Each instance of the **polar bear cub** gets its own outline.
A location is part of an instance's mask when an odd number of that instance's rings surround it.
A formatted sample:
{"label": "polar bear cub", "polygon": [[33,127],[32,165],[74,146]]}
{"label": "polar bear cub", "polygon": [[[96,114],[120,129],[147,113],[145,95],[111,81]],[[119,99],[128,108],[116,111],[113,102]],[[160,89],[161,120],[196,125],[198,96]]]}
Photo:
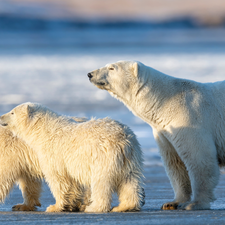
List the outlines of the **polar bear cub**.
{"label": "polar bear cub", "polygon": [[24,199],[24,203],[13,206],[13,211],[34,211],[36,206],[41,206],[39,199],[41,191],[42,179],[43,178],[38,159],[35,152],[23,141],[18,138],[12,134],[12,132],[0,126],[0,179],[0,201],[4,203],[4,200],[11,190],[16,183],[18,183],[22,193]]}
{"label": "polar bear cub", "polygon": [[26,142],[37,154],[41,169],[45,177],[56,200],[55,204],[48,207],[46,212],[60,212],[69,200],[68,194],[71,190],[71,183],[73,183],[74,200],[79,202],[84,188],[90,188],[91,192],[91,204],[86,207],[85,212],[106,212],[110,211],[113,192],[118,192],[120,204],[111,211],[115,212],[139,210],[144,203],[144,191],[142,187],[142,169],[143,165],[142,152],[139,144],[133,132],[126,126],[108,118],[93,120],[82,123],[78,123],[68,117],[60,115],[39,104],[31,103],[26,103],[16,107],[10,112],[0,117],[0,124],[4,127],[10,130],[17,136]]}
{"label": "polar bear cub", "polygon": [[189,210],[202,209],[210,209],[210,202],[215,201],[214,191],[219,179],[219,166],[225,166],[225,81],[205,84],[189,80],[172,77],[158,71],[139,62],[131,61],[120,61],[115,63],[109,64],[88,74],[90,81],[96,86],[101,89],[106,90],[112,95],[124,103],[134,114],[142,119],[152,127],[154,136],[158,144],[162,158],[175,193],[175,197],[173,201],[163,204],[162,209],[175,209],[177,208]]}

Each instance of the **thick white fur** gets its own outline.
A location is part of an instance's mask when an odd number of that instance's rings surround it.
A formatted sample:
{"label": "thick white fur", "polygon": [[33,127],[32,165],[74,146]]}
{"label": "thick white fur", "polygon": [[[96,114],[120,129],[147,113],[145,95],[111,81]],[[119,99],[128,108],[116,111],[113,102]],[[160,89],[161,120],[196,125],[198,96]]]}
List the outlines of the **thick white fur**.
{"label": "thick white fur", "polygon": [[[41,206],[39,199],[41,192],[41,188],[43,176],[36,153],[21,139],[13,135],[11,131],[0,126],[0,166],[0,201],[3,202],[6,197],[17,182],[23,194],[24,204],[17,204],[11,208],[15,211],[32,211],[36,209],[36,206]],[[82,211],[86,204],[88,204],[88,192],[82,201],[81,206],[83,207],[78,209]],[[84,122],[88,120],[85,118],[73,117],[71,118],[78,122]],[[69,207],[67,205],[67,210],[78,210],[73,208],[73,203],[72,201]]]}
{"label": "thick white fur", "polygon": [[22,193],[24,199],[24,203],[13,206],[13,211],[34,211],[36,206],[41,206],[39,199],[41,191],[41,186],[42,174],[37,157],[35,152],[21,140],[13,135],[9,130],[0,127],[0,190],[0,201],[3,202],[5,198],[9,193],[13,186],[18,183]]}
{"label": "thick white fur", "polygon": [[144,193],[141,180],[142,174],[142,153],[138,142],[133,132],[126,126],[108,118],[88,121],[83,123],[79,123],[67,117],[58,114],[38,104],[30,103],[26,103],[16,107],[10,112],[0,117],[0,123],[5,127],[13,132],[17,136],[26,142],[37,154],[41,169],[45,177],[56,200],[56,204],[52,205],[47,208],[47,212],[58,212],[63,210],[71,201],[70,193],[73,192],[73,199],[74,203],[80,204],[83,194],[84,188],[90,188],[91,197],[90,198],[91,204],[86,207],[85,212],[109,212],[111,207],[112,194],[115,190],[118,193],[120,202],[119,206],[114,208],[113,211],[126,211],[139,210],[144,203]]}
{"label": "thick white fur", "polygon": [[225,166],[225,81],[205,84],[196,82],[189,80],[175,78],[164,74],[139,62],[131,61],[120,61],[120,62],[109,64],[88,74],[91,82],[99,88],[106,90],[112,95],[124,103],[134,114],[142,119],[146,122],[153,128],[154,136],[158,144],[163,161],[175,193],[175,197],[172,202],[166,203],[161,207],[164,209],[173,209],[178,208],[190,210],[199,209],[210,209],[210,202],[215,201],[214,191],[219,179],[219,166]]}

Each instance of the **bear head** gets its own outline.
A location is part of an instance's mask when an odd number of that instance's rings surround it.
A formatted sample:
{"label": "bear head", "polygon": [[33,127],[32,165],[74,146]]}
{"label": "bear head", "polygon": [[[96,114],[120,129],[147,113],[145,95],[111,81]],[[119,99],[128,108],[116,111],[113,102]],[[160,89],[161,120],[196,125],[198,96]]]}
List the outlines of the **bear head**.
{"label": "bear head", "polygon": [[136,61],[120,61],[111,64],[107,64],[106,66],[88,73],[88,75],[90,82],[94,84],[97,87],[101,89],[106,90],[115,97],[119,97],[122,98],[124,94],[125,96],[127,92],[127,91],[131,90],[133,86],[137,83],[139,72],[140,66],[144,64],[141,63]]}
{"label": "bear head", "polygon": [[29,103],[24,103],[16,107],[9,112],[1,116],[0,117],[0,125],[5,128],[10,130],[14,133],[15,133],[19,132],[20,126],[23,126],[23,130],[26,126],[27,122],[31,117],[31,116],[35,110],[37,108],[38,104],[27,102]]}

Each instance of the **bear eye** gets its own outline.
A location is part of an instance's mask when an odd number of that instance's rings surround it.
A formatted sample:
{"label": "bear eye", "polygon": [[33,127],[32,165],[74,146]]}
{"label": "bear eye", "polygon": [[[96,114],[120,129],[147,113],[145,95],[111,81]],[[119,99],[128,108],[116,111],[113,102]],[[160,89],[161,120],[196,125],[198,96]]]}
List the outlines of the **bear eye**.
{"label": "bear eye", "polygon": [[112,67],[110,68],[108,69],[110,70],[114,70],[114,68]]}
{"label": "bear eye", "polygon": [[14,112],[11,112],[11,115],[14,115]]}

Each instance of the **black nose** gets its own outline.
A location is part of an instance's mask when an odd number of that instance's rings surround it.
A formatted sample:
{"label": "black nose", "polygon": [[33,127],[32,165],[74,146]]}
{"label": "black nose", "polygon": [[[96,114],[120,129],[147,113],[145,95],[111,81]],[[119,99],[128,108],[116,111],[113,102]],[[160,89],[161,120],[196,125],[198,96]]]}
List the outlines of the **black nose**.
{"label": "black nose", "polygon": [[90,80],[93,76],[92,77],[91,73],[88,73],[87,75],[89,78]]}

